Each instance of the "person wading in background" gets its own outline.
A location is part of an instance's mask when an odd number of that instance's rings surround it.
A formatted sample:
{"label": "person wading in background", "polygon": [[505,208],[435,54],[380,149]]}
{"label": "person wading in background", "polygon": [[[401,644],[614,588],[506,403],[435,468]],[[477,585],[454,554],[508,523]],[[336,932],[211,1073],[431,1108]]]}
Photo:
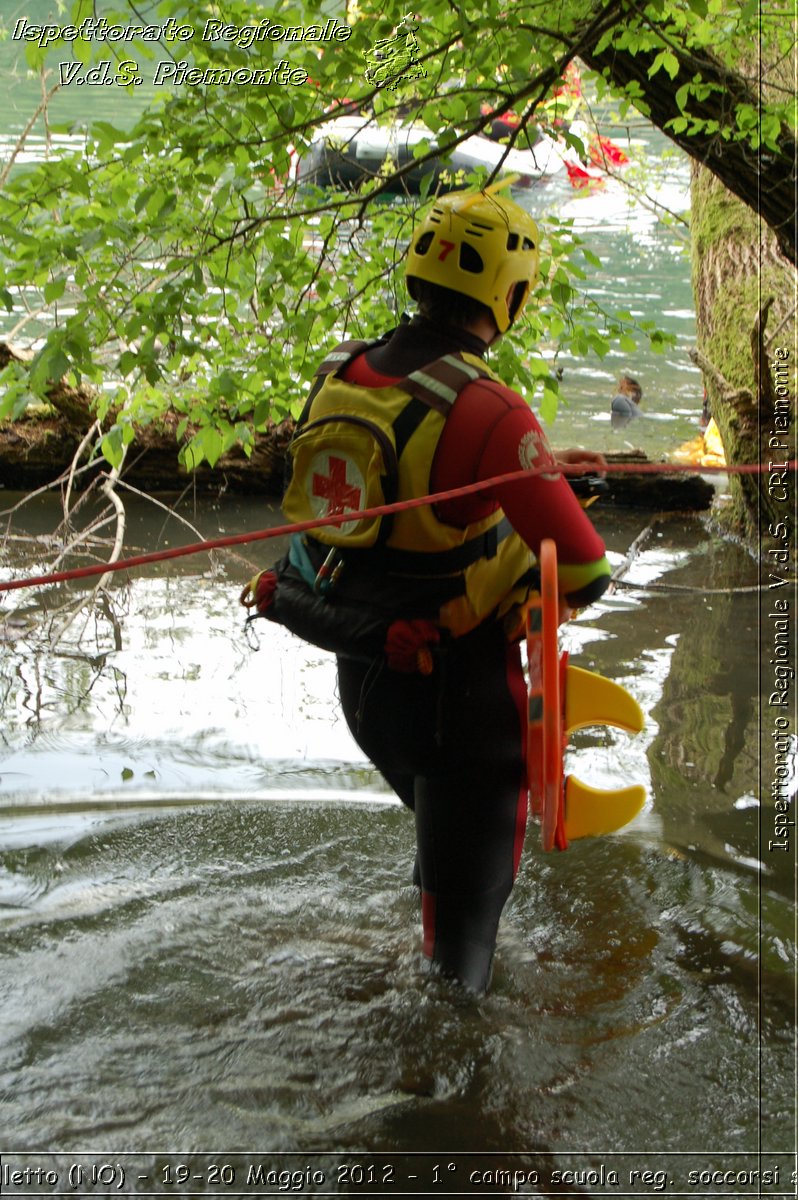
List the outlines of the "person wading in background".
{"label": "person wading in background", "polygon": [[374,343],[342,343],[322,363],[292,443],[292,475],[282,506],[289,521],[301,521],[439,493],[526,468],[533,469],[522,480],[374,519],[357,519],[292,537],[290,554],[243,589],[243,604],[337,654],[339,699],[353,738],[416,818],[417,857],[414,878],[421,890],[423,953],[438,971],[481,993],[489,986],[499,920],[517,873],[527,820],[526,691],[520,651],[526,608],[539,582],[535,558],[544,537],[557,543],[562,618],[601,597],[611,577],[602,542],[557,465],[561,462],[606,466],[601,455],[576,449],[554,456],[529,405],[486,366],[485,354],[520,316],[538,279],[539,236],[536,224],[525,211],[493,189],[455,193],[436,200],[413,234],[407,257],[407,285],[418,312]]}
{"label": "person wading in background", "polygon": [[624,375],[619,378],[616,394],[611,401],[611,425],[613,429],[622,428],[639,415],[643,392],[639,383],[630,376]]}

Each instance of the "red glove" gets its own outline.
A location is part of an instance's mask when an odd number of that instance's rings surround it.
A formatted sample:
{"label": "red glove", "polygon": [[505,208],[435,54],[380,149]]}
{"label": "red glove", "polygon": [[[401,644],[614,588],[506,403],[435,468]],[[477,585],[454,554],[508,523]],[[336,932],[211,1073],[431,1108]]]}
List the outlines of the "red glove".
{"label": "red glove", "polygon": [[389,667],[403,673],[413,673],[417,671],[424,675],[431,674],[434,664],[430,646],[440,643],[440,631],[431,621],[420,619],[416,620],[397,620],[389,627],[385,644],[385,650]]}
{"label": "red glove", "polygon": [[265,614],[272,602],[278,583],[277,577],[273,571],[268,570],[258,574],[245,586],[240,595],[240,604],[249,609],[254,607],[259,614]]}

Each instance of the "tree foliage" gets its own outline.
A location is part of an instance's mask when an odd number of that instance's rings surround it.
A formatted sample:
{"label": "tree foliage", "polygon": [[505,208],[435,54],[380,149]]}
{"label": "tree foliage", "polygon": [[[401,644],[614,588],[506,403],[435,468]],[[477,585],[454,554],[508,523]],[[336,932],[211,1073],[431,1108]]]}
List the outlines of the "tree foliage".
{"label": "tree foliage", "polygon": [[[399,267],[417,210],[433,183],[431,170],[418,197],[401,194],[402,171],[378,173],[354,193],[296,186],[291,167],[336,105],[346,99],[381,121],[418,120],[439,142],[419,147],[416,164],[431,164],[436,154],[488,124],[483,105],[495,115],[513,110],[527,123],[557,121],[557,91],[569,63],[577,59],[594,67],[591,85],[598,94],[644,113],[712,169],[771,187],[774,229],[789,252],[783,199],[794,167],[794,105],[786,89],[774,89],[762,103],[759,82],[737,50],[762,36],[759,3],[723,0],[568,0],[558,7],[532,0],[441,6],[419,19],[417,71],[394,87],[370,83],[365,70],[377,40],[391,36],[406,13],[396,0],[364,0],[347,13],[330,10],[329,19],[348,30],[346,37],[277,39],[273,30],[323,28],[329,15],[295,0],[266,5],[246,0],[163,0],[146,8],[131,2],[99,7],[77,0],[54,21],[63,37],[24,42],[29,68],[57,87],[66,61],[85,70],[110,59],[119,87],[150,92],[151,101],[127,129],[100,119],[88,125],[84,149],[7,175],[0,198],[0,294],[18,338],[46,323],[28,366],[12,360],[0,376],[0,419],[16,418],[59,379],[95,386],[104,456],[116,467],[139,428],[170,418],[188,466],[215,461],[234,443],[250,449],[256,430],[297,409],[322,347],[339,335],[369,336],[396,322],[406,303]],[[652,325],[597,308],[584,284],[598,261],[569,223],[546,222],[542,280],[515,348],[502,344],[498,369],[537,398],[549,417],[557,409],[557,351],[604,355],[614,343],[628,350],[640,336],[660,346],[664,336]],[[100,14],[110,27],[159,26],[164,37],[112,43],[84,23]],[[793,30],[779,0],[767,12],[783,55],[792,54]],[[307,82],[247,83],[247,72],[289,69]],[[222,86],[205,73],[239,70],[238,82]],[[92,34],[73,38],[71,26]]]}

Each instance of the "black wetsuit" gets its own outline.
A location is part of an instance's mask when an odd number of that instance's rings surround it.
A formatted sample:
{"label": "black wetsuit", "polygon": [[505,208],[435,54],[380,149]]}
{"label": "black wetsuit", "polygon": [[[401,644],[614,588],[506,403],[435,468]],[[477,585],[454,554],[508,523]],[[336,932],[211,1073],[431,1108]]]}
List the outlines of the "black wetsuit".
{"label": "black wetsuit", "polygon": [[407,806],[415,811],[419,871],[424,912],[425,954],[446,973],[455,976],[478,992],[488,987],[499,918],[512,889],[522,846],[527,811],[525,686],[518,644],[508,643],[500,624],[486,624],[450,644],[431,675],[403,674],[344,657],[338,660],[340,697],[344,714],[355,740]]}

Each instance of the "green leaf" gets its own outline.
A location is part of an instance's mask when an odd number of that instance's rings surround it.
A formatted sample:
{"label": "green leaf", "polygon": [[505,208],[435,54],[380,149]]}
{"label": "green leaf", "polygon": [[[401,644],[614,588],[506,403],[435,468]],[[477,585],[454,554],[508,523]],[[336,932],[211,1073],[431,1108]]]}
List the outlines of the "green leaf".
{"label": "green leaf", "polygon": [[28,380],[22,364],[12,361],[5,369],[0,372],[0,421],[8,420],[13,421],[18,419],[24,412],[30,402],[33,398],[28,384]]}
{"label": "green leaf", "polygon": [[558,408],[558,398],[556,393],[545,388],[540,406],[540,415],[545,422],[550,425],[554,423]]}
{"label": "green leaf", "polygon": [[680,111],[684,111],[692,89],[690,84],[684,84],[676,91],[675,98],[676,104]]}
{"label": "green leaf", "polygon": [[657,74],[660,69],[663,67],[671,79],[675,79],[679,72],[679,60],[671,50],[663,49],[657,54],[647,74],[650,78]]}
{"label": "green leaf", "polygon": [[118,364],[118,369],[121,375],[126,376],[136,369],[139,363],[139,357],[136,352],[129,350],[121,354]]}
{"label": "green leaf", "polygon": [[29,380],[31,388],[36,394],[43,394],[48,386],[64,377],[71,368],[70,361],[59,344],[52,345],[47,344],[34,359],[30,369]]}
{"label": "green leaf", "polygon": [[66,279],[62,278],[51,281],[45,285],[43,292],[44,298],[47,303],[51,303],[59,299],[63,295],[66,288]]}
{"label": "green leaf", "polygon": [[134,211],[137,215],[143,211],[148,205],[151,198],[155,192],[157,185],[153,184],[140,191],[136,198],[134,205]]}
{"label": "green leaf", "polygon": [[114,426],[103,438],[100,444],[100,448],[103,456],[113,469],[118,469],[121,467],[124,457],[122,434],[122,429],[118,426]]}
{"label": "green leaf", "polygon": [[427,200],[431,186],[434,181],[435,175],[433,171],[428,171],[422,178],[419,185],[419,198],[422,203]]}
{"label": "green leaf", "polygon": [[672,80],[678,76],[680,69],[679,60],[673,52],[667,51],[662,62],[667,73]]}

